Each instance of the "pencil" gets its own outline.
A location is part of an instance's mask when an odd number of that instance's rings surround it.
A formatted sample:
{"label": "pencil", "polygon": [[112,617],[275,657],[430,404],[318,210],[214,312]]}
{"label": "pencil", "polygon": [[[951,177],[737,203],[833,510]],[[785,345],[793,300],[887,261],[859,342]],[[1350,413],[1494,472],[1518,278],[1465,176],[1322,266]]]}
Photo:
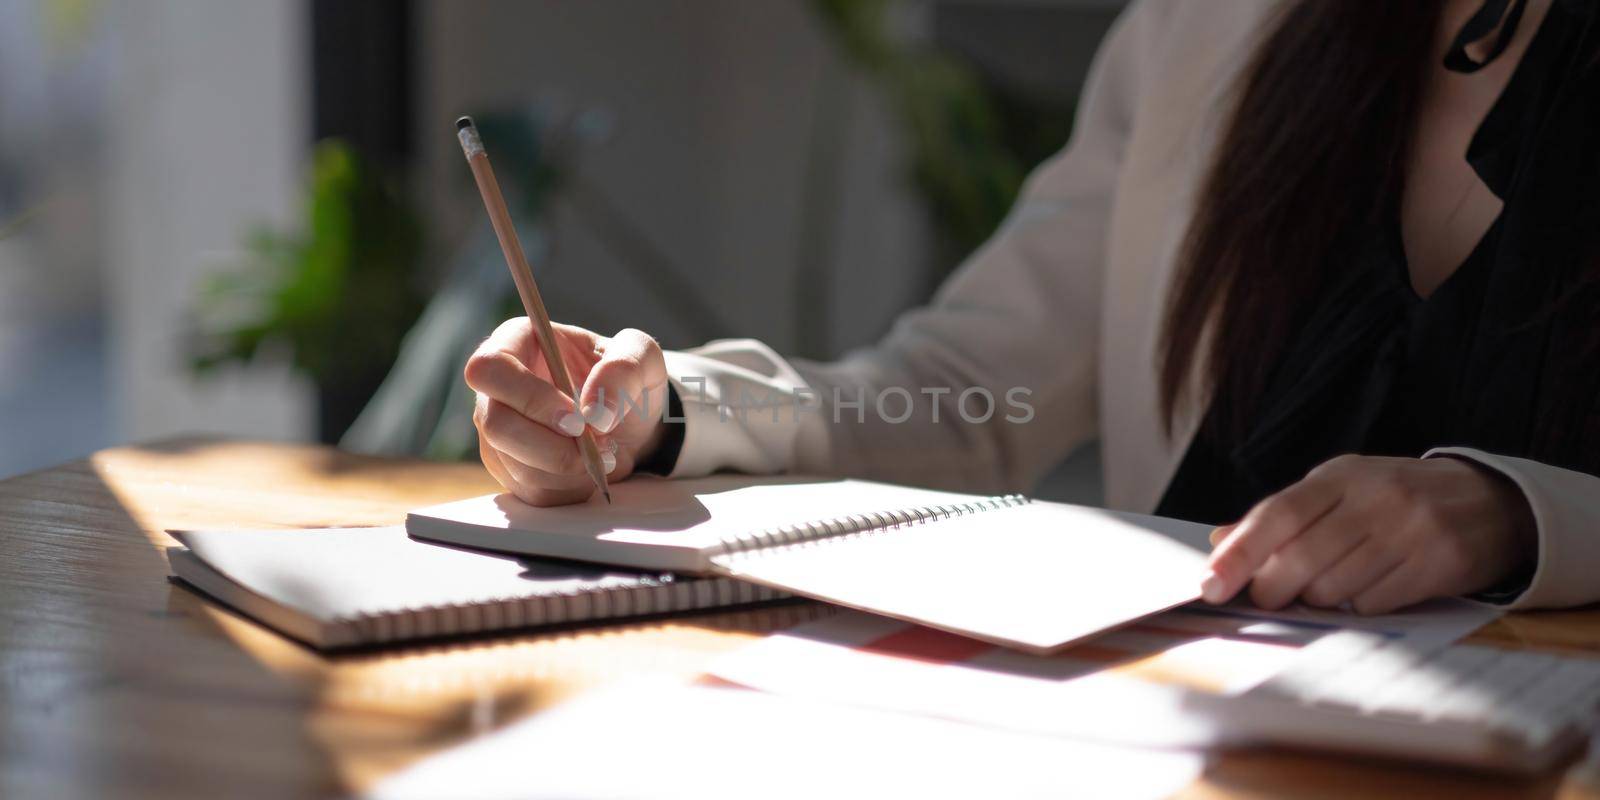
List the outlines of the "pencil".
{"label": "pencil", "polygon": [[[555,387],[576,401],[578,396],[555,338],[551,321],[540,294],[475,124],[469,116],[463,116],[456,121],[458,136],[526,312],[533,325]],[[606,475],[592,429],[586,426],[577,441],[587,472],[608,504],[611,500]]]}

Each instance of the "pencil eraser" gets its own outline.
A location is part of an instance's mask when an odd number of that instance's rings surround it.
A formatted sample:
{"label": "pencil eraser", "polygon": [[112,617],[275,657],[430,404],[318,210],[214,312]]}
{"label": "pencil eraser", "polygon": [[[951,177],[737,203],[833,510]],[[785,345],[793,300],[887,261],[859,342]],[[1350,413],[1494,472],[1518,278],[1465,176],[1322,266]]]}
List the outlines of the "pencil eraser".
{"label": "pencil eraser", "polygon": [[456,121],[456,126],[458,130],[464,130],[475,126],[474,121],[470,116],[461,116]]}

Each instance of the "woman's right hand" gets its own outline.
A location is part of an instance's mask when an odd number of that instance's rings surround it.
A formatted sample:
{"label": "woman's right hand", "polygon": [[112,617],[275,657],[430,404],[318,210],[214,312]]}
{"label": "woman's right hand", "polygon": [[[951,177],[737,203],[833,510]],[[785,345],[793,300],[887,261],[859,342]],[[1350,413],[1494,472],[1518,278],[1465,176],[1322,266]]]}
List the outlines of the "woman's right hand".
{"label": "woman's right hand", "polygon": [[557,344],[579,396],[572,399],[555,387],[528,317],[519,317],[503,323],[469,358],[464,372],[467,384],[477,393],[474,415],[483,463],[505,489],[529,504],[544,506],[583,502],[597,489],[585,471],[577,440],[586,423],[594,432],[610,482],[624,479],[659,445],[668,378],[661,349],[651,337],[635,329],[625,329],[608,338],[575,326],[553,325]]}

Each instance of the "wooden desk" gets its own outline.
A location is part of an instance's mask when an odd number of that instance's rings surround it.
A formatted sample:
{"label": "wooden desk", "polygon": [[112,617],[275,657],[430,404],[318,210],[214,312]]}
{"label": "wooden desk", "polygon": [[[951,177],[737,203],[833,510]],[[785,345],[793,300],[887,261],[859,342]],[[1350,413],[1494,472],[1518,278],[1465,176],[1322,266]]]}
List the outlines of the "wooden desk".
{"label": "wooden desk", "polygon": [[[296,797],[353,791],[408,762],[579,692],[626,675],[696,676],[711,657],[767,632],[829,612],[820,606],[801,605],[364,655],[323,658],[171,585],[158,548],[172,544],[163,529],[397,524],[407,508],[491,491],[492,481],[477,465],[367,459],[313,446],[201,441],[108,449],[80,462],[0,481],[0,797]],[[1185,797],[1316,796],[1573,796],[1554,776],[1528,784],[1352,760],[1279,753],[1225,756]],[[1511,616],[1476,637],[1501,642],[1600,651],[1600,611]]]}

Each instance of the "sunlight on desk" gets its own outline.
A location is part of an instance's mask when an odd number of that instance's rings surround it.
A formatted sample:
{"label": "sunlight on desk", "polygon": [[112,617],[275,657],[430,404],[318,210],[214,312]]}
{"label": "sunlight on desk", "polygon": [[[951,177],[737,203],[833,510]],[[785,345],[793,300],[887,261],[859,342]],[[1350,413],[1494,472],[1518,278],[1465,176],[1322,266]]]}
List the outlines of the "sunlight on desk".
{"label": "sunlight on desk", "polygon": [[[50,753],[50,770],[36,777],[8,775],[6,786],[52,786],[70,774],[121,794],[160,796],[205,784],[217,769],[237,777],[264,770],[255,786],[279,786],[285,795],[304,795],[311,786],[357,786],[429,752],[626,674],[691,679],[706,658],[770,631],[827,613],[820,606],[796,604],[530,635],[481,638],[390,651],[323,656],[169,582],[158,548],[174,545],[165,528],[360,526],[397,523],[410,507],[490,492],[494,483],[478,465],[373,459],[306,445],[189,441],[105,450],[90,460],[0,483],[10,517],[1,523],[13,545],[74,549],[46,592],[31,591],[38,581],[9,580],[0,585],[0,614],[23,623],[51,608],[49,625],[0,627],[0,663],[22,702],[7,705],[6,723],[21,751]],[[130,747],[146,751],[161,744],[135,780],[104,758]],[[32,717],[47,707],[60,727],[41,737]],[[20,559],[8,559],[6,569],[23,578]],[[197,713],[217,718],[196,728]]]}
{"label": "sunlight on desk", "polygon": [[[88,460],[0,482],[0,547],[0,671],[7,694],[0,715],[10,766],[0,780],[0,795],[37,796],[47,788],[72,794],[165,797],[236,785],[279,797],[361,791],[406,765],[589,691],[643,676],[685,682],[703,674],[714,659],[764,635],[833,613],[806,603],[539,633],[463,639],[415,647],[324,657],[170,583],[159,548],[173,544],[163,529],[396,524],[411,507],[491,492],[492,480],[475,464],[441,464],[356,457],[313,446],[205,441],[184,441],[103,451]],[[1283,796],[1405,797],[1444,792],[1454,796],[1555,797],[1560,775],[1520,784],[1402,765],[1321,756],[1259,752],[1224,754],[1183,797]],[[1476,637],[1483,640],[1595,651],[1600,640],[1591,612],[1508,616]],[[1194,651],[1137,660],[1122,667],[1137,673],[1212,661],[1213,653]]]}

